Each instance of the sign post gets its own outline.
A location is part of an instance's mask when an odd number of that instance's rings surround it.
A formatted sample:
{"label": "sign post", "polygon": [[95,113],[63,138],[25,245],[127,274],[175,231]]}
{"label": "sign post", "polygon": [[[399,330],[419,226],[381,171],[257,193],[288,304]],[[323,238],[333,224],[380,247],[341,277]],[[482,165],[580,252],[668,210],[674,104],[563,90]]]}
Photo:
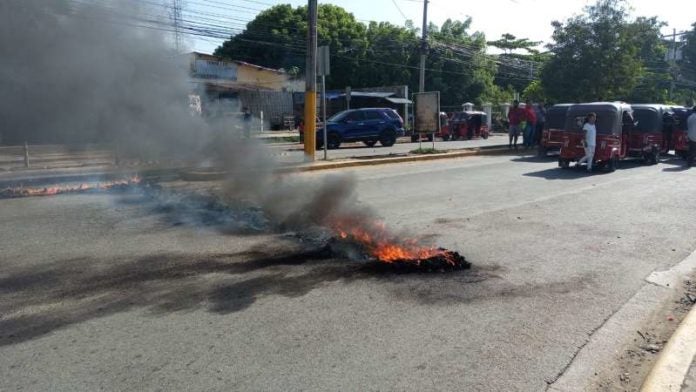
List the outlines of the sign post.
{"label": "sign post", "polygon": [[433,150],[435,148],[434,137],[436,132],[440,132],[440,94],[438,90],[434,92],[424,92],[414,94],[415,107],[414,110],[414,132],[419,133],[419,150],[421,147],[421,134],[425,134],[430,133],[432,136]]}
{"label": "sign post", "polygon": [[326,90],[325,86],[326,76],[330,74],[330,55],[329,46],[322,46],[318,48],[318,68],[319,73],[322,78],[322,114],[323,134],[324,160],[328,160],[328,149],[327,130],[326,107],[327,100],[326,99]]}

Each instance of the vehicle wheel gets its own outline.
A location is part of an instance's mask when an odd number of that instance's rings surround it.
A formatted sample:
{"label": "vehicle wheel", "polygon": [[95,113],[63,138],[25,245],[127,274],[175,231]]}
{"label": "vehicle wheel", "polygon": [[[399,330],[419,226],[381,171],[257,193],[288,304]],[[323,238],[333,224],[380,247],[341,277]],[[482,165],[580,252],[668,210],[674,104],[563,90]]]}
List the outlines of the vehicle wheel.
{"label": "vehicle wheel", "polygon": [[419,141],[419,134],[415,134],[411,136],[411,142],[413,142],[414,143]]}
{"label": "vehicle wheel", "polygon": [[443,135],[442,137],[443,141],[449,141],[450,139],[450,135]]}
{"label": "vehicle wheel", "polygon": [[380,142],[382,146],[386,147],[390,147],[394,145],[396,141],[396,132],[393,130],[385,130],[380,137]]}
{"label": "vehicle wheel", "polygon": [[489,135],[488,133],[484,133],[483,135],[482,133],[482,137],[485,141],[485,139],[488,139]]}
{"label": "vehicle wheel", "polygon": [[363,142],[366,146],[370,147],[374,147],[376,145],[377,141],[375,140],[364,140]]}
{"label": "vehicle wheel", "polygon": [[541,157],[546,157],[547,155],[547,149],[543,146],[540,145],[538,148],[538,156]]}
{"label": "vehicle wheel", "polygon": [[335,133],[330,133],[327,137],[327,148],[330,149],[337,149],[339,148],[341,143],[341,136]]}
{"label": "vehicle wheel", "polygon": [[558,164],[560,168],[564,169],[568,169],[570,166],[570,160],[561,158],[559,158]]}
{"label": "vehicle wheel", "polygon": [[607,169],[609,172],[613,172],[617,169],[618,165],[618,159],[615,155],[611,157],[607,165]]}
{"label": "vehicle wheel", "polygon": [[434,141],[433,140],[433,136],[434,138],[433,134],[428,134],[427,139],[430,142]]}
{"label": "vehicle wheel", "polygon": [[652,152],[651,161],[652,164],[658,164],[660,160],[660,150],[654,147]]}

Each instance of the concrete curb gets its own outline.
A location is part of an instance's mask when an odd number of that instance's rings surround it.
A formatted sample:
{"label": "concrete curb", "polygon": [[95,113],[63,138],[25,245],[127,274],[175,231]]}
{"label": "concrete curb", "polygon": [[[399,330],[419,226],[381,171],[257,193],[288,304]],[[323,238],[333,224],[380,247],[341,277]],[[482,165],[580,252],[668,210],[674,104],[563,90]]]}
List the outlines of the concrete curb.
{"label": "concrete curb", "polygon": [[[213,181],[223,179],[228,175],[229,171],[197,171],[191,168],[177,167],[139,170],[134,168],[116,170],[110,169],[71,173],[27,173],[22,177],[3,179],[0,175],[0,188],[8,188],[22,186],[42,186],[59,183],[92,181],[116,179],[129,175],[138,174],[144,178],[180,178],[186,181]],[[438,154],[395,156],[384,156],[366,159],[354,159],[331,162],[318,162],[311,164],[303,164],[279,168],[274,172],[285,174],[377,165],[450,159],[479,155],[498,155],[510,152],[507,146],[495,145],[463,149],[451,152]]]}
{"label": "concrete curb", "polygon": [[[285,174],[317,171],[379,165],[412,162],[417,162],[457,158],[480,155],[499,155],[507,153],[510,151],[507,147],[496,146],[474,148],[453,152],[438,154],[416,155],[412,155],[392,157],[387,156],[369,159],[355,159],[325,163],[321,162],[307,165],[301,165],[285,167],[275,170],[275,172]],[[188,171],[181,172],[181,179],[189,181],[210,181],[219,180],[224,178],[231,172],[225,171],[204,172]]]}
{"label": "concrete curb", "polygon": [[[619,349],[630,343],[629,336],[653,315],[654,310],[671,303],[678,286],[692,271],[696,270],[696,250],[680,262],[667,270],[656,270],[644,279],[647,283],[615,312],[596,330],[592,332],[568,365],[548,387],[547,390],[561,392],[579,392],[598,389],[597,382],[601,381],[597,376],[598,370],[613,362]],[[683,375],[677,389],[643,389],[643,391],[680,391]],[[691,356],[685,370],[689,368]],[[665,346],[663,353],[669,348]]]}
{"label": "concrete curb", "polygon": [[657,360],[642,385],[641,392],[656,392],[671,391],[678,392],[682,390],[682,386],[696,354],[696,306],[692,308],[673,334],[661,352]]}

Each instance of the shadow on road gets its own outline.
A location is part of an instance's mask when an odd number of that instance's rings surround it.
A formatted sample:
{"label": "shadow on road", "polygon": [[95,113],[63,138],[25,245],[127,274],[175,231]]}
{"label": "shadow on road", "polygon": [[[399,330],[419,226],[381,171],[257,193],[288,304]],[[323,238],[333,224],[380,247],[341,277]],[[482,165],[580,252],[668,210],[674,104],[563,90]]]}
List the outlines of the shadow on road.
{"label": "shadow on road", "polygon": [[664,168],[663,169],[664,172],[680,172],[689,170],[686,164],[685,160],[679,157],[669,155],[671,156],[667,159],[660,161],[660,163],[671,166],[672,167]]}
{"label": "shadow on road", "polygon": [[[587,173],[584,165],[576,168],[571,164],[570,169],[561,169],[560,167],[556,167],[534,172],[525,173],[524,176],[543,178],[549,180],[573,180],[590,176],[612,174],[611,172],[598,168],[593,168],[593,173]],[[617,171],[628,170],[638,167],[645,166],[641,159],[627,159],[620,162]]]}
{"label": "shadow on road", "polygon": [[228,313],[243,310],[264,295],[302,296],[323,283],[358,276],[355,263],[333,261],[324,249],[273,256],[257,251],[203,257],[199,255],[162,255],[130,260],[98,260],[86,258],[56,261],[42,268],[36,266],[4,273],[0,283],[0,346],[14,344],[47,334],[56,329],[95,318],[144,307],[155,313],[175,312],[203,307],[214,313]]}
{"label": "shadow on road", "polygon": [[[144,309],[155,315],[202,309],[218,314],[227,314],[245,310],[261,299],[271,296],[300,297],[331,282],[340,281],[347,284],[368,279],[376,283],[376,289],[399,300],[430,306],[438,303],[483,301],[500,296],[535,296],[548,288],[487,284],[487,288],[474,283],[484,282],[495,276],[496,266],[449,273],[401,274],[387,272],[373,262],[361,262],[335,258],[327,248],[304,251],[285,252],[279,249],[204,256],[175,254],[144,257],[133,259],[106,259],[82,258],[56,261],[41,267],[35,266],[4,270],[0,281],[0,346],[12,345],[37,338],[74,324],[123,312]],[[558,292],[566,292],[573,283],[558,284]]]}
{"label": "shadow on road", "polygon": [[532,155],[534,156],[523,156],[510,160],[513,162],[537,163],[547,163],[552,162],[557,160],[557,158],[555,157],[549,156],[543,157],[536,155]]}

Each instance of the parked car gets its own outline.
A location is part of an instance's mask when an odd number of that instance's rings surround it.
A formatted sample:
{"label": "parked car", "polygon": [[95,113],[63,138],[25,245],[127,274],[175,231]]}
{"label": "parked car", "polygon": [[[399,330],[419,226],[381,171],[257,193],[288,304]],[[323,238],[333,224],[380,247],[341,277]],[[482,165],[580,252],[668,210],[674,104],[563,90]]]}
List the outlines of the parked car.
{"label": "parked car", "polygon": [[572,104],[555,104],[547,110],[546,119],[542,133],[538,151],[538,156],[547,156],[548,152],[553,150],[560,149],[563,143],[563,137],[562,139],[566,121],[566,115],[569,109]]}
{"label": "parked car", "polygon": [[568,168],[571,162],[580,160],[585,154],[582,142],[584,140],[583,121],[588,114],[594,112],[597,116],[596,126],[597,130],[596,139],[596,147],[593,161],[598,167],[613,171],[617,168],[619,160],[626,157],[627,137],[633,126],[632,108],[629,104],[616,102],[599,102],[597,103],[586,103],[573,105],[568,109],[565,129],[563,133],[563,142],[560,152],[558,164],[562,168]]}
{"label": "parked car", "polygon": [[[386,147],[394,146],[397,138],[405,135],[403,118],[393,109],[389,108],[363,108],[343,111],[327,119],[327,148],[332,149],[338,149],[343,142],[353,142],[360,141],[370,147],[375,146],[377,142]],[[323,129],[317,125],[317,148],[323,147]],[[303,129],[300,129],[302,141],[303,139]]]}

